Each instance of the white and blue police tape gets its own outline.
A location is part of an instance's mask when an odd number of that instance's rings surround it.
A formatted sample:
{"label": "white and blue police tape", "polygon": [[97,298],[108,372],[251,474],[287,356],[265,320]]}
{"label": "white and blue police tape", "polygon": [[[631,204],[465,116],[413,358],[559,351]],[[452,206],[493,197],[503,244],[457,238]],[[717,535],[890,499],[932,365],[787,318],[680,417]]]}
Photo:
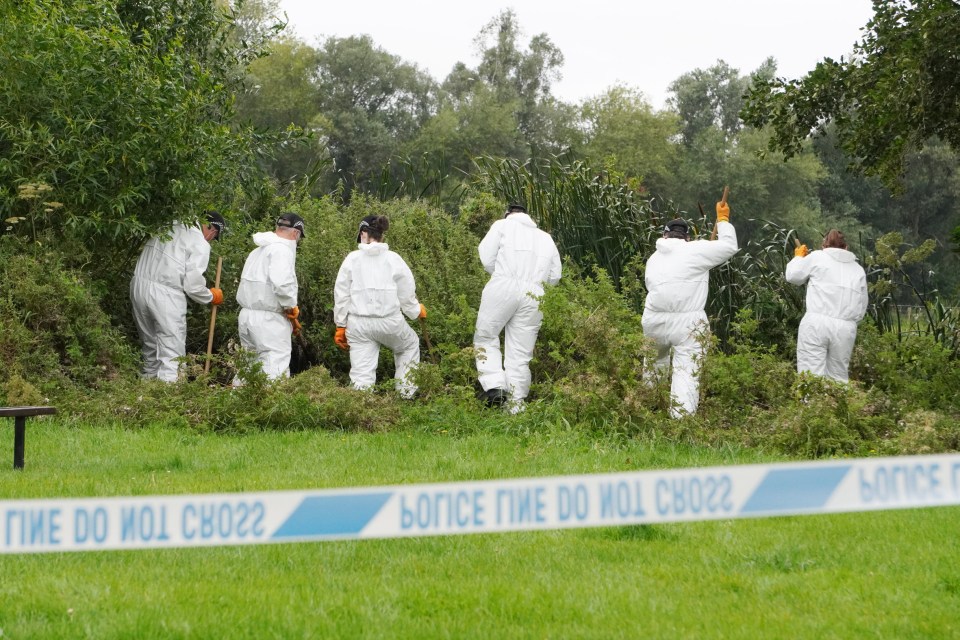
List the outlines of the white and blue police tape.
{"label": "white and blue police tape", "polygon": [[960,454],[665,470],[524,479],[327,490],[167,496],[0,501],[0,553],[19,553],[230,545],[359,538],[382,538],[568,528],[928,507],[960,504]]}

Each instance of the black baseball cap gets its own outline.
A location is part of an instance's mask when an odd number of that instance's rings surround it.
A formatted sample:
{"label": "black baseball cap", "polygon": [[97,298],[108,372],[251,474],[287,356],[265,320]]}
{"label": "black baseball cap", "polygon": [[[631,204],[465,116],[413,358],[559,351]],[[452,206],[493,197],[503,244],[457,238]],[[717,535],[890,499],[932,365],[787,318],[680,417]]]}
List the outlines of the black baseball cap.
{"label": "black baseball cap", "polygon": [[218,241],[225,231],[226,225],[225,220],[221,214],[214,210],[209,210],[205,212],[208,225],[217,229],[217,234],[215,238]]}
{"label": "black baseball cap", "polygon": [[685,235],[689,235],[689,226],[685,220],[677,218],[665,224],[664,229],[663,228],[664,233],[673,232],[680,232]]}
{"label": "black baseball cap", "polygon": [[521,204],[513,202],[509,204],[505,213],[503,217],[506,217],[512,213],[519,212],[527,213],[527,209]]}
{"label": "black baseball cap", "polygon": [[301,233],[301,237],[305,237],[305,226],[303,218],[296,214],[291,212],[285,212],[279,216],[276,222],[276,227],[284,227],[298,229]]}

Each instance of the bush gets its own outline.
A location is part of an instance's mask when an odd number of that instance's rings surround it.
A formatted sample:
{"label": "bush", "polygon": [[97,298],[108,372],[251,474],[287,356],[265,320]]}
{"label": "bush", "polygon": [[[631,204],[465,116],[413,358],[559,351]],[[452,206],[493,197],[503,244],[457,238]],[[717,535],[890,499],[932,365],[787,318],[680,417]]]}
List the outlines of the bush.
{"label": "bush", "polygon": [[740,309],[732,326],[730,347],[733,353],[725,354],[714,348],[709,354],[703,368],[702,381],[704,401],[702,406],[708,411],[714,407],[720,409],[730,423],[736,423],[757,410],[768,411],[781,405],[790,399],[795,376],[795,368],[792,362],[785,361],[776,354],[776,345],[765,345],[752,309]]}
{"label": "bush", "polygon": [[905,410],[911,408],[960,412],[960,367],[948,348],[938,342],[930,335],[900,335],[892,331],[880,333],[872,322],[862,322],[858,331],[858,338],[851,361],[851,375],[866,385],[878,388],[898,401]]}
{"label": "bush", "polygon": [[933,411],[919,410],[907,414],[901,422],[903,429],[896,441],[899,452],[906,454],[930,454],[955,451],[960,450],[960,424],[956,420]]}
{"label": "bush", "polygon": [[3,392],[0,396],[0,402],[5,402],[5,406],[35,406],[42,405],[44,401],[41,393],[36,387],[17,374],[13,374],[2,387]]}
{"label": "bush", "polygon": [[69,419],[85,423],[103,424],[118,421],[131,428],[155,424],[227,433],[242,433],[251,431],[321,429],[346,430],[378,430],[393,427],[400,419],[400,398],[394,394],[362,392],[340,386],[323,367],[317,366],[298,376],[270,383],[249,370],[243,371],[247,385],[235,388],[210,383],[209,379],[200,378],[171,384],[127,378],[115,381],[110,390],[95,394],[71,393],[65,403],[71,409],[63,414]]}
{"label": "bush", "polygon": [[844,384],[804,373],[797,376],[793,389],[794,397],[792,401],[779,406],[769,421],[770,426],[760,437],[787,454],[813,458],[827,456],[865,454],[871,448],[876,449],[879,435],[895,429],[895,424],[889,416],[876,415],[867,395],[856,384]]}
{"label": "bush", "polygon": [[17,372],[29,379],[42,381],[41,386],[70,382],[93,387],[134,369],[134,357],[131,346],[111,324],[85,275],[77,270],[66,267],[62,255],[53,249],[9,237],[0,239],[0,280],[16,286],[4,286],[0,301],[0,361],[6,371]]}
{"label": "bush", "polygon": [[654,352],[642,333],[640,316],[630,308],[625,298],[618,293],[606,272],[598,267],[585,275],[568,261],[563,278],[556,287],[548,287],[541,301],[544,318],[531,366],[537,395],[555,402],[567,411],[571,420],[605,428],[620,420],[644,418],[659,404],[657,388],[644,382],[644,362],[653,362]]}

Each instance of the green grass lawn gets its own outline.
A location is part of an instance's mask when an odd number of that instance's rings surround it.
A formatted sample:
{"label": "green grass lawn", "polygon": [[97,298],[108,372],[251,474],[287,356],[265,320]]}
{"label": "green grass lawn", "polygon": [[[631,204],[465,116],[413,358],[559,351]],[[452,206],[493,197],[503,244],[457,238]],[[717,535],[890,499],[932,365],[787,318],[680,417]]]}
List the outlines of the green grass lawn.
{"label": "green grass lawn", "polygon": [[[414,638],[861,637],[960,637],[960,508],[903,511],[543,532],[213,548],[0,556],[0,638],[265,638],[394,637]],[[70,497],[319,488],[533,476],[757,462],[775,459],[754,451],[695,449],[665,442],[587,435],[557,426],[498,420],[446,429],[436,420],[390,433],[276,432],[226,436],[159,427],[140,430],[67,426],[49,419],[28,424],[25,471],[11,471],[12,429],[0,424],[0,498]]]}

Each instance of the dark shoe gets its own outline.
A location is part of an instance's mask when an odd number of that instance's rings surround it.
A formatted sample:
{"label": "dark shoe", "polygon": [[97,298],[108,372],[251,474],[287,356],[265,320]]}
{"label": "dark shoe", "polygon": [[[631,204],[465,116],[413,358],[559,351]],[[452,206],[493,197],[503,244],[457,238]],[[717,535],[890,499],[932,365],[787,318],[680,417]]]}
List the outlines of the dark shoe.
{"label": "dark shoe", "polygon": [[492,408],[495,407],[502,407],[506,404],[508,397],[507,392],[503,389],[496,388],[486,391],[484,394],[487,406]]}

